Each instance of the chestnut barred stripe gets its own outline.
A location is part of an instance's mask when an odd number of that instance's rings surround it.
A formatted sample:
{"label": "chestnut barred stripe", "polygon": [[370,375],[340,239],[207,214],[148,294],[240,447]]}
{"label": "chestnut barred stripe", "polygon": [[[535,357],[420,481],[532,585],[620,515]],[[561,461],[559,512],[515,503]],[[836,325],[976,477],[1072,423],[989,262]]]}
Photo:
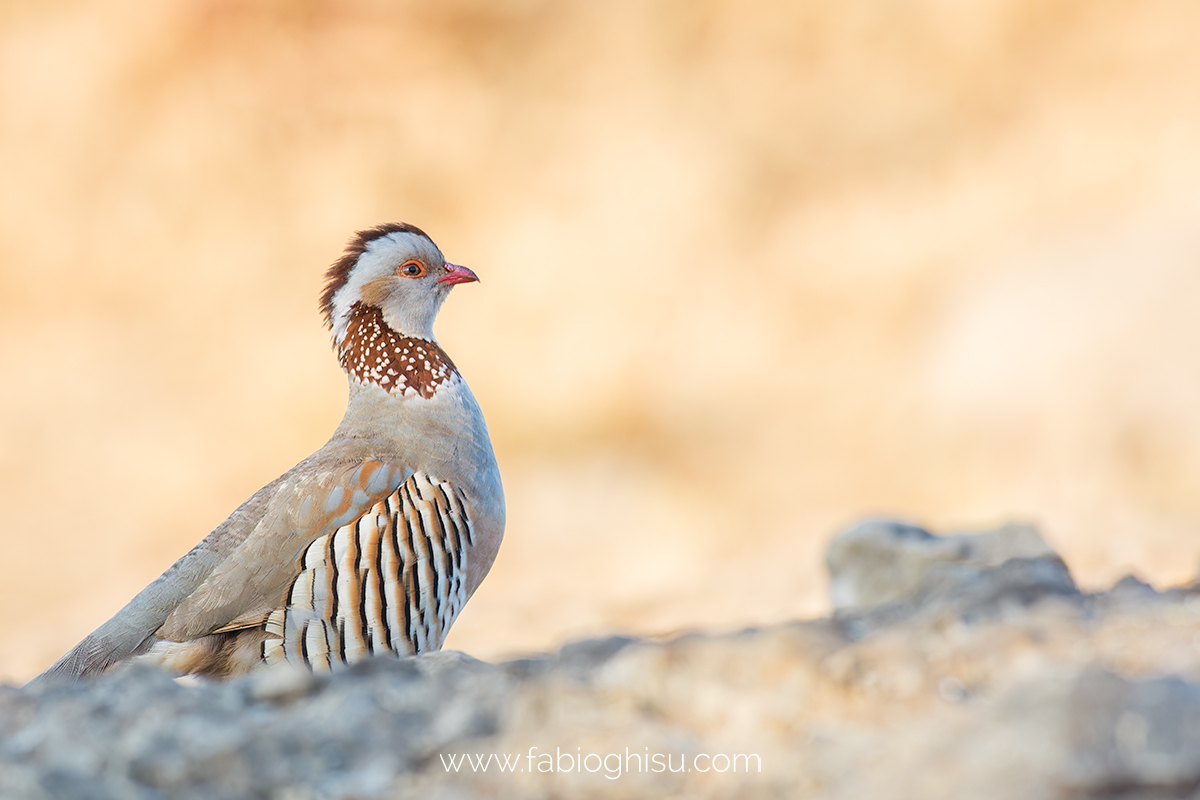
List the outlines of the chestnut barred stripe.
{"label": "chestnut barred stripe", "polygon": [[475,540],[463,493],[452,485],[417,472],[403,485],[357,520],[311,542],[300,559],[300,571],[289,588],[284,606],[271,613],[264,626],[268,637],[262,647],[262,658],[269,664],[288,662],[322,672],[381,653],[411,655],[438,649],[466,601],[466,548]]}

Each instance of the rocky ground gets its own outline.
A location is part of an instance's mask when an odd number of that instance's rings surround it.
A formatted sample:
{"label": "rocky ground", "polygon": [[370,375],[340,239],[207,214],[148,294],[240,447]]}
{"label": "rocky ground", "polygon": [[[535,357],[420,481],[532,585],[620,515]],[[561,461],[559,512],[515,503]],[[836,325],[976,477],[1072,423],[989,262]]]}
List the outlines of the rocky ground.
{"label": "rocky ground", "polygon": [[1063,562],[1030,526],[944,537],[901,523],[868,520],[838,536],[827,551],[835,613],[829,618],[720,635],[694,634],[663,641],[612,639],[581,642],[537,658],[490,665],[450,651],[403,661],[371,662],[326,679],[279,671],[221,684],[183,685],[158,671],[135,668],[86,684],[0,689],[0,796],[7,798],[553,798],[557,797],[818,798],[1200,798],[1200,585],[1159,591],[1130,577],[1103,593],[1081,594]]}

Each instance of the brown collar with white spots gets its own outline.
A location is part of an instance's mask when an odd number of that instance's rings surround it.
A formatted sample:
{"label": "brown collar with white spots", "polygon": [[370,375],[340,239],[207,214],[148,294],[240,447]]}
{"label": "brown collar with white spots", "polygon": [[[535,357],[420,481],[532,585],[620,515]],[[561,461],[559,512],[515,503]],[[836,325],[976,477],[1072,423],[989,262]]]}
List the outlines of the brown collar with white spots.
{"label": "brown collar with white spots", "polygon": [[339,349],[339,360],[344,370],[358,382],[375,384],[392,393],[407,394],[409,389],[426,398],[432,398],[441,387],[459,377],[457,369],[447,354],[434,341],[403,336],[387,325],[378,307],[359,302],[353,305],[347,330]]}

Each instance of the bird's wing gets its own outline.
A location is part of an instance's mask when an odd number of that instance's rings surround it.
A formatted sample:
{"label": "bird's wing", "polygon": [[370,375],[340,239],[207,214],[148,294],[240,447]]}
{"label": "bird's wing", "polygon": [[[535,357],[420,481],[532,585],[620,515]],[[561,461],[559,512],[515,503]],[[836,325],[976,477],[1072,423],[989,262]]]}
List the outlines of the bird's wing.
{"label": "bird's wing", "polygon": [[222,629],[235,629],[254,616],[264,619],[295,575],[297,559],[311,541],[354,520],[403,483],[413,470],[374,460],[333,469],[304,469],[303,463],[259,491],[206,538],[130,601],[125,607],[34,680],[40,681],[56,677],[78,677],[100,673],[120,662],[147,651],[156,640],[188,641]]}
{"label": "bird's wing", "polygon": [[348,470],[318,473],[306,476],[287,491],[278,491],[252,534],[226,558],[172,610],[155,634],[156,638],[179,642],[195,639],[221,629],[245,627],[251,620],[264,619],[279,603],[289,584],[295,577],[300,556],[313,540],[358,519],[378,502],[397,489],[412,472],[380,461],[368,461]]}

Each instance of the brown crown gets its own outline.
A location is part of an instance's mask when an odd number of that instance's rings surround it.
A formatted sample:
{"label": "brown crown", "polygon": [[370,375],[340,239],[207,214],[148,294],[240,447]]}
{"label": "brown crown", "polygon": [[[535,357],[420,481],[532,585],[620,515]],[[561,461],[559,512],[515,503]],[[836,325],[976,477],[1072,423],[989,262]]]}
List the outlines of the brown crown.
{"label": "brown crown", "polygon": [[392,233],[411,233],[430,239],[428,235],[415,226],[405,223],[387,223],[369,229],[357,232],[347,245],[342,256],[326,271],[326,285],[320,297],[320,309],[325,321],[326,326],[332,328],[333,296],[346,283],[349,273],[371,241]]}

